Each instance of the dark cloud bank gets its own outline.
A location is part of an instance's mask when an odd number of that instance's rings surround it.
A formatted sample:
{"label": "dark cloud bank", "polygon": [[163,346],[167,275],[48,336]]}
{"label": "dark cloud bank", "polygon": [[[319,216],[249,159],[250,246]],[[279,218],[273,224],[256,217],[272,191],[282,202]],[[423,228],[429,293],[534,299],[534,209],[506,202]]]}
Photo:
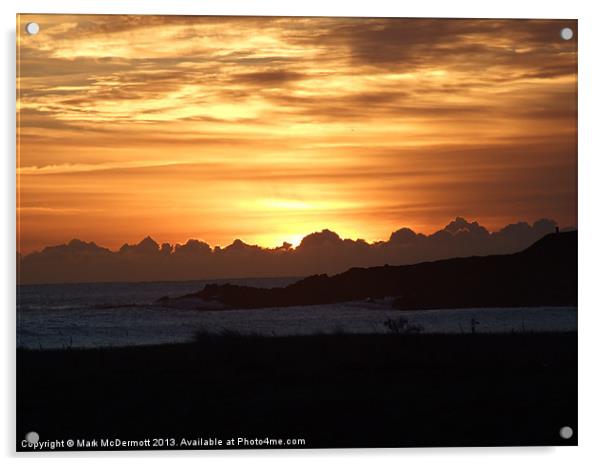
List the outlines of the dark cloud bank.
{"label": "dark cloud bank", "polygon": [[447,258],[477,255],[506,254],[520,251],[547,234],[555,231],[556,221],[542,218],[531,225],[523,222],[508,225],[497,232],[490,232],[476,222],[469,222],[459,216],[442,229],[430,235],[417,233],[406,227],[392,233],[388,241],[369,243],[363,240],[342,239],[334,232],[327,230],[309,234],[296,249],[286,243],[277,248],[267,249],[237,240],[225,248],[212,248],[206,243],[192,239],[184,244],[158,244],[149,236],[136,245],[125,244],[117,252],[92,243],[75,239],[64,245],[47,247],[41,251],[18,257],[19,284],[130,281],[154,281],[283,276],[303,276],[321,273],[338,273],[353,267],[363,267],[383,265],[402,265]]}

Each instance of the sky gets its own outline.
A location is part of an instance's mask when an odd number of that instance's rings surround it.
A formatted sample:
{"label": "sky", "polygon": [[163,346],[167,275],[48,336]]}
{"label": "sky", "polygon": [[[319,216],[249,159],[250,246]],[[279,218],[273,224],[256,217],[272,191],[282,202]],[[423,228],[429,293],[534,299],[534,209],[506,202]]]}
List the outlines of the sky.
{"label": "sky", "polygon": [[[330,229],[345,238],[379,241],[403,226],[429,235],[459,215],[478,222],[493,231],[513,222],[552,218],[562,227],[577,226],[577,23],[572,20],[467,20],[54,15],[21,15],[18,19],[17,179],[18,251],[26,253],[76,238],[114,249],[150,235],[160,242],[183,243],[191,237],[222,247],[236,239],[270,248],[286,242],[296,245],[310,232]],[[41,31],[33,37],[24,32],[25,24],[38,21]],[[569,26],[576,32],[572,41],[561,40],[560,29]]]}

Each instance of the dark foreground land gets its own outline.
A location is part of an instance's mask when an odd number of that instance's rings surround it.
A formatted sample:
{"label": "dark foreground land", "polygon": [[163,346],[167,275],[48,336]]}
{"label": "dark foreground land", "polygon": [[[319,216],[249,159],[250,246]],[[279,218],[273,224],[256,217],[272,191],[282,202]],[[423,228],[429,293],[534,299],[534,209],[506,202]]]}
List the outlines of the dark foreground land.
{"label": "dark foreground land", "polygon": [[[17,450],[25,450],[20,443],[28,431],[38,431],[41,440],[113,439],[132,440],[173,438],[177,447],[183,439],[235,438],[234,448],[241,448],[237,438],[304,439],[306,444],[282,448],[531,445],[577,445],[577,334],[561,334],[449,335],[324,335],[296,337],[242,337],[237,335],[201,336],[197,343],[163,346],[81,350],[17,350]],[[569,440],[560,439],[559,428],[570,425],[576,434]]]}

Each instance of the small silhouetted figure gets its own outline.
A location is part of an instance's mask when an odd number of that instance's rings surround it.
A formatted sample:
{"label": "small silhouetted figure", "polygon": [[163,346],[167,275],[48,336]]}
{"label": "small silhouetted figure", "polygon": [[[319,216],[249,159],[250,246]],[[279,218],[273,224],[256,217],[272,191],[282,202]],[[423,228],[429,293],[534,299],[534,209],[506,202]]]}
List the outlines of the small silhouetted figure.
{"label": "small silhouetted figure", "polygon": [[480,322],[473,318],[471,318],[471,333],[474,334],[476,333],[476,326],[481,323]]}
{"label": "small silhouetted figure", "polygon": [[555,230],[556,234],[560,233],[559,232],[559,227],[557,226],[556,225]]}

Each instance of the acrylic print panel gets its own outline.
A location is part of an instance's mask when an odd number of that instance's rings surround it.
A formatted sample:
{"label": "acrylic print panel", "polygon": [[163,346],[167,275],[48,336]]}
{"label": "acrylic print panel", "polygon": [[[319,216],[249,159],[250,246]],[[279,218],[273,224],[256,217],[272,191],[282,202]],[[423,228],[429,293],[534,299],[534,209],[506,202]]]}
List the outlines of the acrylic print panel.
{"label": "acrylic print panel", "polygon": [[577,21],[549,20],[22,15],[18,16],[18,155],[17,450],[24,451],[59,450],[570,445],[577,444]]}

